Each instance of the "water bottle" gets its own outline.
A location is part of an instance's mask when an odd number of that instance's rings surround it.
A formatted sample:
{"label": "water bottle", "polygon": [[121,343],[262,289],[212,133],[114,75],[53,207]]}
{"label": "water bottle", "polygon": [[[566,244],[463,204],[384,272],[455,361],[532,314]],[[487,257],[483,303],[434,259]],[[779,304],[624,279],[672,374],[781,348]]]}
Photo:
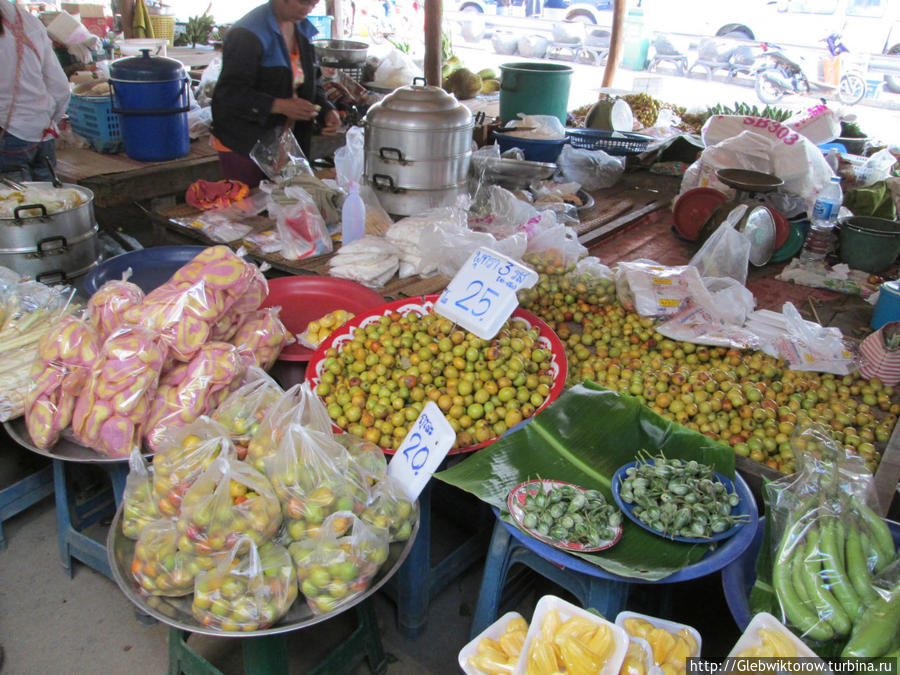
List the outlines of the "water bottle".
{"label": "water bottle", "polygon": [[341,237],[342,245],[348,244],[353,241],[362,237],[365,233],[365,205],[359,193],[358,187],[355,182],[350,181],[349,193],[342,206],[341,217]]}
{"label": "water bottle", "polygon": [[840,176],[832,176],[829,182],[817,196],[810,219],[810,229],[803,247],[800,258],[804,262],[821,262],[830,251],[832,247],[834,237],[833,233],[843,199]]}

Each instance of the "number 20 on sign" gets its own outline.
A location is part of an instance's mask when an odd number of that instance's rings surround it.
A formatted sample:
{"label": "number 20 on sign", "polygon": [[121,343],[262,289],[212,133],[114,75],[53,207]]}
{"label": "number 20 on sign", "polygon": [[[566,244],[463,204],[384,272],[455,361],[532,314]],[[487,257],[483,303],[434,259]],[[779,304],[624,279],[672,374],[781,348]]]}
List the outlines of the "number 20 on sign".
{"label": "number 20 on sign", "polygon": [[429,400],[392,458],[388,466],[388,474],[402,483],[410,500],[416,500],[433,473],[449,451],[456,437],[456,433],[435,403]]}
{"label": "number 20 on sign", "polygon": [[482,339],[490,339],[494,337],[518,304],[516,293],[519,289],[533,287],[539,278],[535,271],[504,255],[485,248],[479,248],[469,258],[448,285],[435,304],[435,312],[453,321]]}

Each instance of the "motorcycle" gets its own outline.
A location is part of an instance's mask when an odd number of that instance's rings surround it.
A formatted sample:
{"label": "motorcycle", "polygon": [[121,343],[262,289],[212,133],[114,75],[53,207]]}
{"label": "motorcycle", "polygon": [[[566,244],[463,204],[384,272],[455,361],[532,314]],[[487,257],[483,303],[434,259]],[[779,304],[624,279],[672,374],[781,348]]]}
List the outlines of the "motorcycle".
{"label": "motorcycle", "polygon": [[772,104],[779,102],[786,94],[795,94],[826,97],[836,94],[838,100],[847,105],[854,105],[864,98],[867,86],[865,78],[866,61],[852,58],[837,34],[832,34],[824,39],[831,57],[830,62],[837,64],[839,72],[833,83],[820,81],[809,77],[807,60],[801,56],[786,53],[784,49],[771,43],[761,43],[763,51],[753,69],[756,94],[763,103]]}

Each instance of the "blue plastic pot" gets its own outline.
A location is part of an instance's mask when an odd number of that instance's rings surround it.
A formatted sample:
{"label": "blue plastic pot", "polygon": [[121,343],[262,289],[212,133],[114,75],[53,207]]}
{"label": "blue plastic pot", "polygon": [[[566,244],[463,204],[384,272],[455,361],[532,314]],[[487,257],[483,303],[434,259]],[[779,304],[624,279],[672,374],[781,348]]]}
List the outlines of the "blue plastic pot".
{"label": "blue plastic pot", "polygon": [[190,147],[188,116],[189,104],[189,80],[181,63],[173,59],[151,56],[149,50],[142,50],[142,55],[115,60],[110,67],[110,83],[113,112],[120,114],[121,132],[126,155],[140,161],[163,161],[175,159],[188,154]]}
{"label": "blue plastic pot", "polygon": [[101,263],[88,272],[82,281],[83,291],[89,296],[94,294],[104,283],[114,280],[121,280],[126,271],[131,270],[131,276],[127,279],[147,293],[166,282],[179,269],[207,247],[203,246],[183,245],[185,246],[166,246],[146,248],[117,255]]}

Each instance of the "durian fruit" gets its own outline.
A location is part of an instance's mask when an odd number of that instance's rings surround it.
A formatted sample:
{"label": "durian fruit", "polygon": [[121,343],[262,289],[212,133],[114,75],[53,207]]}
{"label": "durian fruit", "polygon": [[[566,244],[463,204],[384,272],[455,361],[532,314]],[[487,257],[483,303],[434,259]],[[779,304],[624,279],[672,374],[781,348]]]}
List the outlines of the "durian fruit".
{"label": "durian fruit", "polygon": [[473,98],[481,92],[482,84],[482,79],[476,74],[465,68],[458,68],[448,75],[444,80],[444,89],[461,100]]}
{"label": "durian fruit", "polygon": [[499,78],[495,70],[491,68],[486,68],[478,71],[477,75],[484,80],[488,79],[493,80],[498,80]]}
{"label": "durian fruit", "polygon": [[483,77],[482,81],[481,94],[490,94],[498,92],[500,88],[500,84],[499,80],[495,79],[484,79]]}

